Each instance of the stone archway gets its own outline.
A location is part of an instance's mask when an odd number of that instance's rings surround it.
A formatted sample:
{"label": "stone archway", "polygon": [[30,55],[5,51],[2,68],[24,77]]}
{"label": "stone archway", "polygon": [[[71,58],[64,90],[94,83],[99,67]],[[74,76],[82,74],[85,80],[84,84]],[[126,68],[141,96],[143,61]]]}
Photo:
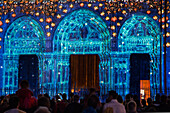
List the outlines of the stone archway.
{"label": "stone archway", "polygon": [[[161,72],[159,68],[160,66],[160,53],[162,45],[160,43],[162,39],[160,30],[157,24],[153,19],[146,15],[140,14],[135,14],[137,15],[132,15],[132,17],[125,21],[119,32],[118,41],[118,50],[120,53],[122,59],[126,59],[127,63],[126,64],[126,70],[129,70],[130,65],[129,64],[130,55],[133,53],[147,53],[149,54],[151,59],[150,64],[150,76],[151,90],[151,94],[152,96],[156,93],[158,88],[160,88],[160,74]],[[130,74],[128,71],[126,74],[127,79],[123,82],[125,82],[127,86],[130,82],[129,83]],[[128,92],[129,87],[127,87],[126,94],[129,92],[129,90]]]}
{"label": "stone archway", "polygon": [[58,88],[58,92],[64,93],[63,92],[67,93],[68,92],[70,71],[69,66],[70,65],[69,58],[71,54],[98,54],[100,58],[99,73],[100,71],[99,78],[100,92],[102,93],[106,93],[109,88],[110,90],[110,85],[109,85],[111,81],[110,78],[110,70],[109,65],[110,67],[110,61],[109,54],[110,54],[108,46],[110,43],[110,36],[109,31],[107,28],[107,26],[103,20],[98,15],[91,11],[87,9],[81,9],[74,11],[66,16],[59,24],[55,32],[53,41],[54,57],[56,58],[55,62],[56,78],[58,78],[56,82]]}
{"label": "stone archway", "polygon": [[[3,66],[4,64],[3,73],[3,87],[4,93],[9,94],[15,92],[18,88],[18,75],[19,59],[19,55],[27,55],[34,54],[38,56],[39,60],[39,73],[42,74],[42,65],[43,67],[42,60],[42,56],[44,51],[45,43],[45,36],[43,30],[37,21],[28,16],[24,16],[15,20],[8,28],[5,35],[4,50],[3,58],[4,60]],[[41,86],[43,76],[41,75],[39,75],[39,82]]]}

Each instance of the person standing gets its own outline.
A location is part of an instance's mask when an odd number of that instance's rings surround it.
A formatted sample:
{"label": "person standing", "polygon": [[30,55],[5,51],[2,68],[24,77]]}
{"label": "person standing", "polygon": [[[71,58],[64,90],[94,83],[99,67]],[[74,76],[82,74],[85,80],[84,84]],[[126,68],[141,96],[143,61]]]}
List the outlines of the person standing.
{"label": "person standing", "polygon": [[27,112],[31,112],[29,111],[37,105],[37,101],[36,98],[33,97],[33,92],[32,91],[27,88],[29,88],[29,84],[27,80],[22,80],[20,84],[21,90],[20,88],[17,92],[16,90],[16,95],[18,96],[19,100],[19,107],[22,111],[23,110]]}
{"label": "person standing", "polygon": [[23,111],[19,109],[18,110],[19,102],[19,98],[16,96],[12,96],[14,97],[10,97],[9,102],[9,109],[5,112],[3,113],[27,113]]}
{"label": "person standing", "polygon": [[117,100],[118,94],[114,91],[113,90],[109,92],[109,96],[111,99],[111,101],[110,102],[105,104],[103,108],[103,113],[126,113],[126,111],[124,105],[118,102]]}
{"label": "person standing", "polygon": [[64,113],[81,113],[83,108],[78,102],[79,100],[79,96],[78,95],[74,95],[73,99],[74,101],[69,104],[68,105],[65,110]]}
{"label": "person standing", "polygon": [[99,102],[99,98],[95,95],[91,95],[88,99],[87,105],[89,106],[81,113],[97,113],[96,109]]}

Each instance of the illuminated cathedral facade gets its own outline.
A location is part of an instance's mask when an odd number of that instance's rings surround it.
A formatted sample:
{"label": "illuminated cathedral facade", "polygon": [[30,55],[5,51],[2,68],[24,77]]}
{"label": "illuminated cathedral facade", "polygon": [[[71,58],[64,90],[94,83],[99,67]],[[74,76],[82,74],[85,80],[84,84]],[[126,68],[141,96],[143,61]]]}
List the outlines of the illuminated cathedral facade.
{"label": "illuminated cathedral facade", "polygon": [[170,52],[169,48],[170,44],[169,41],[170,37],[169,17],[170,19],[169,9],[164,7],[169,7],[169,0],[167,3],[156,0],[150,1],[151,0],[143,1],[82,1],[49,1],[43,2],[39,1],[35,2],[30,2],[26,1],[22,2],[8,2],[4,1],[0,3],[0,82],[0,87],[1,91],[0,94],[4,95],[14,93],[19,87],[19,81],[25,78],[18,75],[23,73],[19,70],[20,62],[20,55],[36,55],[38,60],[38,75],[32,75],[32,78],[39,82],[35,83],[30,83],[35,87],[31,90],[41,93],[47,92],[51,95],[55,95],[58,93],[70,93],[70,55],[77,55],[96,54],[100,57],[99,68],[99,78],[100,94],[105,94],[110,90],[116,90],[120,95],[124,96],[129,93],[131,93],[131,72],[132,72],[131,59],[132,54],[147,54],[149,57],[149,73],[148,77],[144,77],[149,81],[150,96],[154,97],[156,93],[161,93],[168,94],[170,71],[169,64],[170,60],[169,58]]}

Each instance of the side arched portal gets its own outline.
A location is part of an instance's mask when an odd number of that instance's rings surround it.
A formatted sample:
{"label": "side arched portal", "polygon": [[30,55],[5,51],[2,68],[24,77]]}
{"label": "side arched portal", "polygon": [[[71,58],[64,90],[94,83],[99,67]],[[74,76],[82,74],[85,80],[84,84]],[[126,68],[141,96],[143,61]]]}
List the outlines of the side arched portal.
{"label": "side arched portal", "polygon": [[43,79],[42,72],[42,63],[43,55],[45,44],[45,36],[43,30],[37,21],[36,21],[30,17],[26,16],[24,16],[15,20],[8,28],[5,35],[4,49],[3,60],[4,58],[3,79],[3,88],[5,93],[7,94],[15,92],[18,88],[18,76],[19,60],[19,56],[22,55],[29,55],[33,54],[38,56],[39,64],[39,78],[37,78],[37,80],[39,79],[40,85],[41,87],[42,79]]}
{"label": "side arched portal", "polygon": [[[123,87],[123,85],[126,86],[124,94],[130,93],[129,92],[129,87],[128,87],[130,83],[130,55],[135,53],[136,54],[145,54],[145,53],[149,54],[151,59],[150,64],[150,80],[151,96],[152,96],[158,92],[160,91],[156,90],[160,88],[160,72],[161,74],[160,67],[160,53],[162,45],[160,43],[162,39],[160,30],[157,24],[153,19],[146,15],[138,14],[135,15],[132,15],[132,17],[125,21],[119,32],[118,41],[118,51],[120,52],[119,57],[123,61],[120,61],[124,63],[124,68],[119,68],[117,72],[117,80],[119,83],[119,85],[117,85],[118,89],[124,88]],[[119,75],[122,70],[123,73],[123,70],[127,70],[125,73],[125,77],[120,77],[123,75]],[[121,90],[118,92],[122,92]],[[121,84],[120,82],[121,80]]]}

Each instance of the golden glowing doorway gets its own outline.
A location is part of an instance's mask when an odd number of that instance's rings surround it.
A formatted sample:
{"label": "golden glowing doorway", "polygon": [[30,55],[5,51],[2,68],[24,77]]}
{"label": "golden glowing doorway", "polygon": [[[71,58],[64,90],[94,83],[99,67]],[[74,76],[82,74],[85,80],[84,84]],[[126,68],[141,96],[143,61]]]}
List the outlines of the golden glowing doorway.
{"label": "golden glowing doorway", "polygon": [[150,80],[140,80],[140,99],[145,99],[146,101],[149,97],[150,99]]}
{"label": "golden glowing doorway", "polygon": [[71,82],[71,92],[79,92],[81,90],[85,90],[91,88],[96,88],[94,89],[99,90],[99,61],[100,59],[98,55],[71,55],[70,60],[71,80],[70,78]]}

